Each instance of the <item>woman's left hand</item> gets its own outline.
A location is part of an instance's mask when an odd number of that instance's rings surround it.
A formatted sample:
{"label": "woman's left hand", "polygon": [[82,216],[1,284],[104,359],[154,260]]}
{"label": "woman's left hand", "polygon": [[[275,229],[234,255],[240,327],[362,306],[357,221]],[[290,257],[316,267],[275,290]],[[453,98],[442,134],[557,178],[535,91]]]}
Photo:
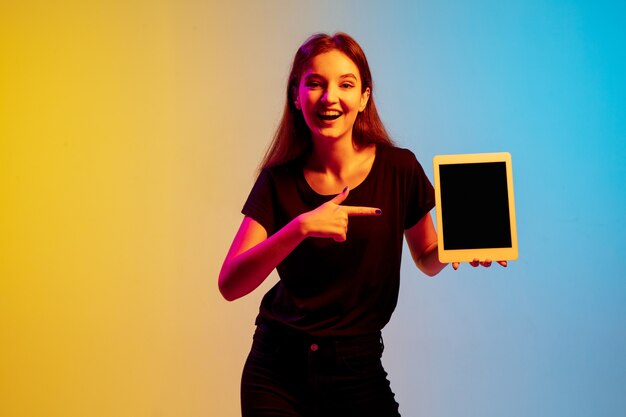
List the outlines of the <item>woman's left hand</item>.
{"label": "woman's left hand", "polygon": [[[483,261],[480,261],[480,260],[476,258],[472,261],[468,263],[473,267],[479,267],[477,266],[481,265],[484,267],[490,267],[492,263],[492,259],[487,259]],[[452,266],[454,270],[458,269],[460,265],[460,262],[452,262]],[[507,267],[507,261],[497,261],[497,263],[501,265],[503,267]]]}

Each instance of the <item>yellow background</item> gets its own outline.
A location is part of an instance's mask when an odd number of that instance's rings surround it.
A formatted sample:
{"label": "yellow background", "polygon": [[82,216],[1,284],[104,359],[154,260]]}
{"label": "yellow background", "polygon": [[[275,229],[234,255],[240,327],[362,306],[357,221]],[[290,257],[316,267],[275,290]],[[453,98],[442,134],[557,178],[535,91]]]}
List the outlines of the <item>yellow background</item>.
{"label": "yellow background", "polygon": [[[3,2],[0,8],[1,69],[0,174],[1,187],[0,310],[0,415],[8,417],[37,416],[231,416],[239,413],[238,385],[260,293],[231,306],[217,293],[217,271],[241,217],[238,211],[254,178],[256,164],[271,135],[279,111],[258,95],[260,89],[274,87],[266,77],[248,77],[255,51],[228,51],[222,40],[236,35],[230,19],[241,21],[242,6],[230,5],[227,14],[211,3],[164,1]],[[264,120],[250,105],[272,112],[274,118]],[[287,61],[294,48],[290,44],[283,51]],[[275,83],[282,85],[284,70],[277,73]]]}

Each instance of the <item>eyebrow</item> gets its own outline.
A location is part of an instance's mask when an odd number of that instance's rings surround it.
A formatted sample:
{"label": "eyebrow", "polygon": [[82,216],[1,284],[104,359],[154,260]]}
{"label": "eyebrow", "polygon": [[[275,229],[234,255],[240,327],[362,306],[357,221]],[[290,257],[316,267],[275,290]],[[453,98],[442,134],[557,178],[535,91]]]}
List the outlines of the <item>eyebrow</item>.
{"label": "eyebrow", "polygon": [[[358,79],[354,74],[350,73],[346,74],[344,74],[338,77],[341,79],[346,78],[353,78],[354,80],[358,80]],[[324,78],[324,77],[317,73],[309,73],[304,75],[306,79],[315,77]]]}

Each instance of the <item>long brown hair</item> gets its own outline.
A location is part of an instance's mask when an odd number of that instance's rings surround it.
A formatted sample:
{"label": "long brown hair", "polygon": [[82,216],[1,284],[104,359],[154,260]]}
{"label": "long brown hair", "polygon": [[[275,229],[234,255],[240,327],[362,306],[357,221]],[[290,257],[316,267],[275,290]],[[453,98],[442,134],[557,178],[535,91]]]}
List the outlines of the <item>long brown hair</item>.
{"label": "long brown hair", "polygon": [[312,148],[311,134],[302,114],[295,106],[295,98],[301,77],[311,59],[318,55],[334,50],[342,52],[353,61],[359,70],[362,81],[362,94],[369,87],[370,96],[364,110],[358,114],[353,129],[353,140],[357,145],[378,144],[393,146],[393,142],[384,127],[376,108],[373,95],[373,84],[370,69],[365,54],[357,42],[347,34],[339,32],[332,36],[321,33],[309,37],[300,47],[296,53],[289,76],[286,94],[286,101],[282,118],[272,141],[263,159],[260,167],[264,168],[279,165],[302,157],[308,154]]}

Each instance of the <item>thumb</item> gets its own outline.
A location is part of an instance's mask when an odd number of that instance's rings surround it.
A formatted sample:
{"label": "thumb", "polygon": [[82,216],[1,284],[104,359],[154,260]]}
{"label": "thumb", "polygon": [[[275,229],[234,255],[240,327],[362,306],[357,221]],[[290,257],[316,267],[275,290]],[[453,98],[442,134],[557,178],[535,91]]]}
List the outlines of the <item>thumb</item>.
{"label": "thumb", "polygon": [[332,199],[329,201],[335,204],[340,205],[347,197],[349,193],[349,188],[350,187],[346,186],[341,193],[340,193]]}

